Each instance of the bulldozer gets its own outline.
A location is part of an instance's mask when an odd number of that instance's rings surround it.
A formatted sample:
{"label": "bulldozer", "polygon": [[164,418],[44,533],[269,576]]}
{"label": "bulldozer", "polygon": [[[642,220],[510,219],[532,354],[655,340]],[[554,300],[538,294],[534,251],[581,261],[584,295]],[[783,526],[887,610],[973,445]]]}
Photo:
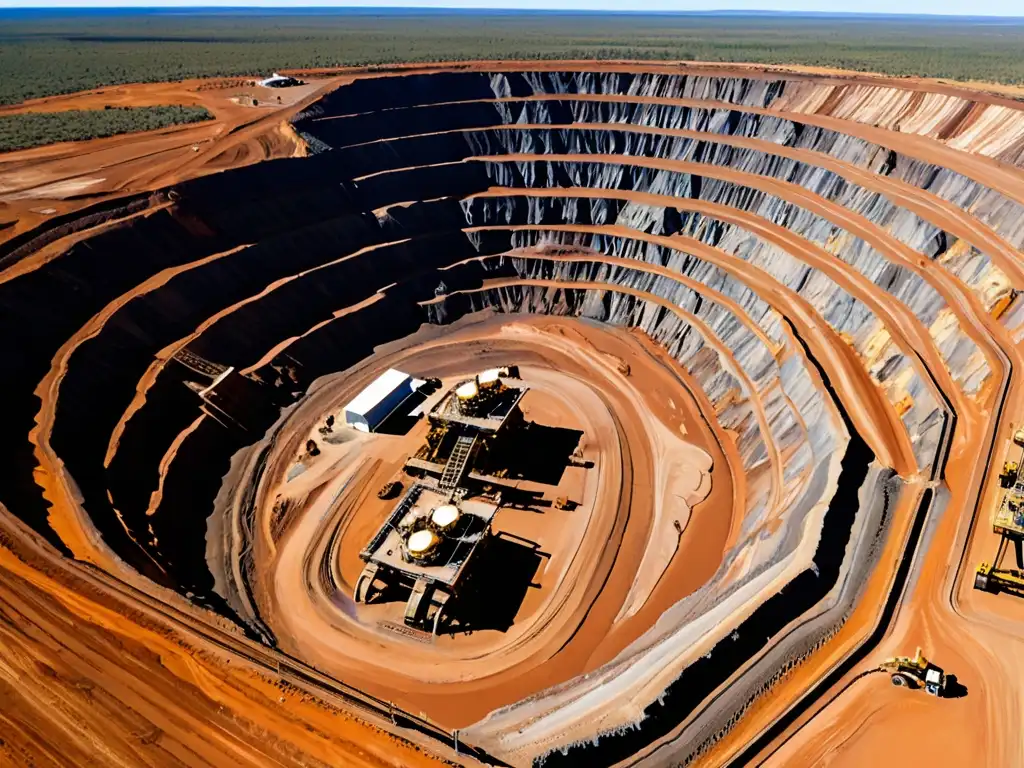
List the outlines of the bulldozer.
{"label": "bulldozer", "polygon": [[917,648],[915,658],[895,657],[884,662],[879,666],[878,670],[890,673],[892,684],[897,687],[922,688],[930,695],[942,698],[944,694],[947,682],[947,678],[942,668],[935,665],[923,657],[921,648]]}

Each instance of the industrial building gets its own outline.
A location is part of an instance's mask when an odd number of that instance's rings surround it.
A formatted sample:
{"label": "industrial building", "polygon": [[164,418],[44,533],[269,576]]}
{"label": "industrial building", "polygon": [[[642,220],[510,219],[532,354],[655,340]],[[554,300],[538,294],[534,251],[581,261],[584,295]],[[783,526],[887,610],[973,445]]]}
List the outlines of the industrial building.
{"label": "industrial building", "polygon": [[354,590],[356,603],[371,600],[377,579],[386,584],[404,584],[411,588],[404,615],[405,624],[415,627],[426,627],[436,633],[446,605],[459,589],[473,555],[485,545],[490,533],[490,525],[499,505],[492,500],[465,498],[461,493],[454,496],[438,488],[436,481],[430,480],[411,485],[361,554],[366,564]]}
{"label": "industrial building", "polygon": [[388,369],[379,376],[344,407],[344,417],[347,424],[356,429],[367,433],[375,432],[390,415],[425,382],[414,378],[408,374],[394,369]]}
{"label": "industrial building", "polygon": [[296,86],[303,84],[298,80],[289,76],[284,76],[274,72],[271,77],[257,82],[259,86],[273,88],[279,88]]}
{"label": "industrial building", "polygon": [[[491,533],[490,525],[500,505],[500,493],[489,496],[476,495],[469,477],[475,461],[488,449],[488,443],[501,439],[504,431],[522,420],[518,405],[529,388],[517,384],[517,368],[492,369],[454,385],[429,411],[431,430],[423,450],[428,459],[410,458],[406,470],[427,476],[411,485],[359,556],[367,563],[356,584],[353,597],[357,603],[371,600],[378,581],[412,587],[403,619],[409,627],[427,627],[435,634],[451,599],[457,596],[472,558],[485,548]],[[397,385],[398,379],[393,376],[386,381]]]}
{"label": "industrial building", "polygon": [[177,352],[173,359],[190,371],[184,384],[200,397],[202,411],[223,426],[230,429],[261,432],[276,418],[277,411],[272,400],[272,393],[259,381],[252,377],[241,374],[237,369],[212,362],[184,348]]}
{"label": "industrial building", "polygon": [[477,464],[485,464],[484,459],[491,453],[500,436],[519,425],[523,419],[518,405],[528,389],[515,383],[518,378],[518,368],[512,367],[488,370],[451,388],[427,413],[431,428],[424,446],[406,462],[406,471],[439,476],[443,486],[451,483],[453,470],[452,457],[471,454],[478,458]]}

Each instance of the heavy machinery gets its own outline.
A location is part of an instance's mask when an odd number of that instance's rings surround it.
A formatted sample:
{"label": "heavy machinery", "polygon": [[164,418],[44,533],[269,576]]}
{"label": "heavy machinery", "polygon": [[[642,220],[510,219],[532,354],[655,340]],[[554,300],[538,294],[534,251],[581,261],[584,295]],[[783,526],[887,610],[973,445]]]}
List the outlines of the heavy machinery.
{"label": "heavy machinery", "polygon": [[1003,466],[1003,470],[999,477],[1000,481],[1000,486],[1005,489],[1013,487],[1017,480],[1019,472],[1019,465],[1017,461],[1006,460]]}
{"label": "heavy machinery", "polygon": [[[1019,597],[1024,597],[1024,572],[1016,568],[999,568],[998,564],[1007,545],[1007,538],[1003,537],[999,543],[999,548],[992,563],[983,562],[974,573],[974,588],[983,592],[990,592],[994,595],[1000,592],[1006,592]],[[1014,543],[1019,547],[1021,542],[1018,538]]]}
{"label": "heavy machinery", "polygon": [[892,684],[898,687],[923,688],[930,695],[942,697],[946,689],[947,679],[943,670],[923,657],[921,648],[917,648],[915,658],[895,657],[884,662],[879,666],[879,670],[890,673]]}
{"label": "heavy machinery", "polygon": [[[997,552],[990,562],[982,562],[976,569],[974,585],[975,589],[995,594],[1001,592],[1024,596],[1024,480],[1020,468],[1024,461],[1024,427],[1013,432],[1012,441],[1021,450],[1016,458],[1007,453],[999,479],[1002,490],[992,518],[993,530],[1000,537]],[[1012,540],[1016,557],[1016,568],[1006,568],[1003,564],[1004,555]]]}

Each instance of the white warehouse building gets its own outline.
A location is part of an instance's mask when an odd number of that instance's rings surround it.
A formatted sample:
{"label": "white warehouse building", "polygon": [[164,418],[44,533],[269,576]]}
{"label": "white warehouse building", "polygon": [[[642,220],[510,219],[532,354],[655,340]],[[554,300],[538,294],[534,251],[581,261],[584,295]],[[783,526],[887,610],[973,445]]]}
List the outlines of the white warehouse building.
{"label": "white warehouse building", "polygon": [[350,402],[344,408],[344,417],[347,425],[364,432],[373,432],[417,389],[425,383],[397,369],[388,369],[367,386]]}

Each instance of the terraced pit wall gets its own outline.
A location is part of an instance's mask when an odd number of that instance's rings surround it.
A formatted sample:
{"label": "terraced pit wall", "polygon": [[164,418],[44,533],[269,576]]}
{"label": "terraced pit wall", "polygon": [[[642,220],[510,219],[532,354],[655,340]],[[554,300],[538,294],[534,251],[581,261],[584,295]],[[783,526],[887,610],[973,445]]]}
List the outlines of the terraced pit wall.
{"label": "terraced pit wall", "polygon": [[[353,365],[387,342],[474,311],[543,313],[641,329],[702,386],[721,425],[734,432],[747,480],[741,533],[715,577],[598,673],[499,711],[465,732],[465,738],[509,759],[539,758],[643,721],[628,741],[599,740],[600,752],[566,752],[566,758],[592,761],[664,736],[700,702],[673,691],[714,689],[722,671],[748,668],[751,693],[843,621],[857,597],[855,574],[869,572],[886,520],[875,504],[835,503],[899,484],[887,476],[941,478],[941,458],[959,414],[980,412],[1002,372],[996,346],[1022,340],[1019,250],[1024,242],[1024,206],[1015,180],[1022,160],[1021,111],[998,101],[800,78],[621,71],[520,71],[514,70],[365,78],[327,96],[294,122],[316,153],[194,180],[176,187],[173,204],[112,224],[0,285],[0,311],[12,334],[2,391],[9,415],[0,428],[0,502],[65,552],[49,509],[56,479],[65,480],[111,556],[147,578],[267,636],[238,583],[216,590],[204,535],[232,455],[263,438],[277,411],[230,429],[199,410],[196,373],[172,359],[182,349],[245,373],[274,408],[293,402],[316,378]],[[676,757],[689,755],[745,704],[696,720]],[[748,642],[750,621],[769,628],[767,643]],[[51,474],[34,474],[41,455],[51,455]],[[570,700],[594,703],[585,713],[565,705]],[[722,667],[723,643],[740,633]],[[776,655],[750,666],[773,643]]]}

